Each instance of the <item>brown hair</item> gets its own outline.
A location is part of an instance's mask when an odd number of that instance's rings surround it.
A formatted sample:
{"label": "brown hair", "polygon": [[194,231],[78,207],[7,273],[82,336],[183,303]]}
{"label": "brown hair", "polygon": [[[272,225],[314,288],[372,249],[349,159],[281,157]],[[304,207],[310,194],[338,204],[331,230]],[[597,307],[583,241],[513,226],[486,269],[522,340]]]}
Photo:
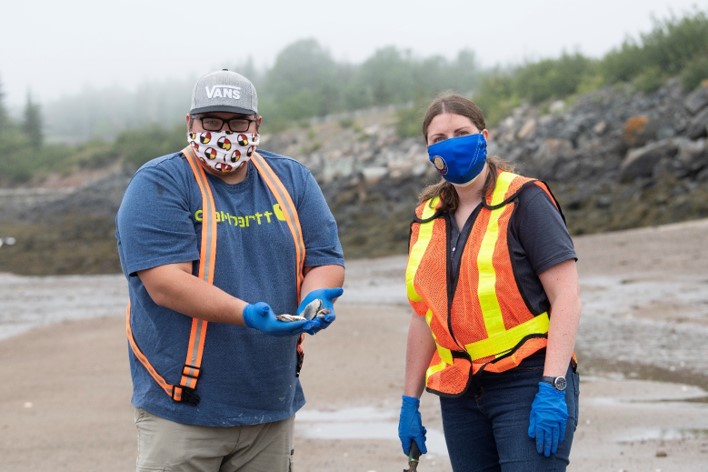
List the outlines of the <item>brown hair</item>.
{"label": "brown hair", "polygon": [[[421,129],[427,146],[427,132],[431,122],[436,116],[447,113],[457,114],[468,118],[480,131],[486,129],[486,121],[480,108],[471,100],[461,95],[449,92],[439,96],[432,101],[425,113]],[[439,182],[428,186],[423,189],[419,197],[419,203],[439,195],[441,202],[440,210],[452,213],[457,209],[459,202],[458,196],[452,184],[443,179]],[[511,171],[513,166],[496,156],[490,156],[487,160],[489,171],[482,189],[483,196],[495,187],[498,169]]]}

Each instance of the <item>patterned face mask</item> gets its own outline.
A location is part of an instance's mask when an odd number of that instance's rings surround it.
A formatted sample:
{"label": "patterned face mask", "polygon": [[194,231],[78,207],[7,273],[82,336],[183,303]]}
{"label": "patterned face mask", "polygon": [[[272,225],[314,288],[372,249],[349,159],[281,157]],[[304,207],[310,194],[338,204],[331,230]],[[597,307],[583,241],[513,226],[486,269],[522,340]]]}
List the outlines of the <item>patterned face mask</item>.
{"label": "patterned face mask", "polygon": [[259,142],[259,133],[236,133],[228,131],[215,132],[211,131],[188,132],[188,141],[201,163],[216,174],[231,174],[240,168],[242,164],[250,160]]}

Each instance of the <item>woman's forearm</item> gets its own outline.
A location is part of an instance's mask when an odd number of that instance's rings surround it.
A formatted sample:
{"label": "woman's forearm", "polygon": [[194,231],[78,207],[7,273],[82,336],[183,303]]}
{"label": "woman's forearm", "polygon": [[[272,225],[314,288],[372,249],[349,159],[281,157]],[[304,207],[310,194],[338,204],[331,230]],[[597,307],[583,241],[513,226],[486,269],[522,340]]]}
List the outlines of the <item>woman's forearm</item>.
{"label": "woman's forearm", "polygon": [[412,397],[419,398],[424,390],[425,384],[425,374],[436,347],[429,328],[425,320],[425,318],[416,314],[412,314],[408,332],[406,358],[404,394]]}
{"label": "woman's forearm", "polygon": [[555,266],[541,274],[540,278],[551,304],[547,351],[544,369],[544,376],[560,376],[565,375],[574,349],[578,330],[581,311],[581,306],[578,277],[575,261],[569,260]]}

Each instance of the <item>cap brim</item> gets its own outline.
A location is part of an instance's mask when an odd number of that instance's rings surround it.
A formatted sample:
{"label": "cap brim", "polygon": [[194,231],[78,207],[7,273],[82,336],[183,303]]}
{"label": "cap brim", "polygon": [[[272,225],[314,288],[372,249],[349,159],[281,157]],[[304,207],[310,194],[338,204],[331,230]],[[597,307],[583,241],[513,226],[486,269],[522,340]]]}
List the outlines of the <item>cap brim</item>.
{"label": "cap brim", "polygon": [[190,110],[190,114],[193,115],[211,112],[217,112],[232,113],[246,115],[250,115],[257,114],[257,111],[253,110],[249,110],[244,108],[231,106],[215,105],[216,106],[203,107],[197,108]]}

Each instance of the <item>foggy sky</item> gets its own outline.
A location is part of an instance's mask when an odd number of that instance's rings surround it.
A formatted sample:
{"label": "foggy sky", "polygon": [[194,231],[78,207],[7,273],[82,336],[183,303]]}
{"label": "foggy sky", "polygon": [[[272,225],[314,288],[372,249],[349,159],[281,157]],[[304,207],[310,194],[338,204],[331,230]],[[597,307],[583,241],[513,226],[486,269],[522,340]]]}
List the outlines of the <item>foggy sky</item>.
{"label": "foggy sky", "polygon": [[440,0],[428,2],[416,0],[358,0],[353,2],[325,0],[259,0],[247,1],[125,0],[106,2],[91,0],[25,0],[3,2],[0,35],[0,81],[9,107],[23,106],[29,93],[35,102],[46,103],[89,86],[95,89],[117,86],[130,90],[142,82],[192,78],[212,70],[251,60],[260,68],[271,67],[278,53],[296,40],[314,38],[339,62],[360,63],[381,47],[392,46],[409,50],[418,57],[442,55],[451,60],[461,49],[472,49],[481,66],[510,65],[578,52],[591,57],[600,57],[629,38],[638,40],[640,34],[651,31],[655,19],[662,20],[692,12],[708,10],[708,0],[524,0],[508,1]]}

